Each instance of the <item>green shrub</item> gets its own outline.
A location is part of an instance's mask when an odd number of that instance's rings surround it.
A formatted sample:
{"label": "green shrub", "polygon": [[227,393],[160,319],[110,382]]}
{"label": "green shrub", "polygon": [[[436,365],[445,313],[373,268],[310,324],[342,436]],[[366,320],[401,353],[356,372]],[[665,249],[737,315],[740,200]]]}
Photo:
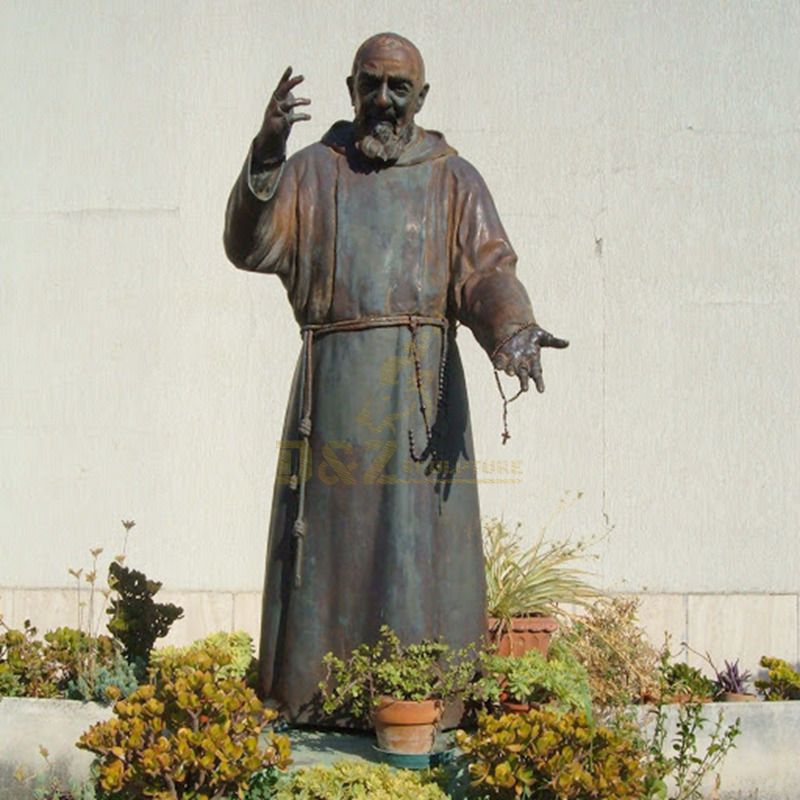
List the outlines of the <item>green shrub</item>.
{"label": "green shrub", "polygon": [[221,676],[228,677],[245,678],[253,674],[256,664],[252,637],[244,631],[238,631],[231,633],[220,631],[209,635],[184,647],[165,647],[156,649],[151,652],[151,664],[157,666],[165,661],[187,653],[200,652],[211,650],[217,654],[222,653],[230,658],[226,662],[218,665],[218,671]]}
{"label": "green shrub", "polygon": [[66,692],[68,698],[108,704],[118,697],[126,697],[133,693],[138,687],[138,680],[135,669],[124,657],[120,651],[115,649],[111,659],[100,664],[94,664],[78,675],[76,679],[69,682]]}
{"label": "green shrub", "polygon": [[59,688],[67,698],[104,703],[110,702],[107,690],[116,686],[121,696],[126,696],[136,689],[138,684],[133,668],[125,659],[117,643],[110,637],[104,635],[94,636],[75,628],[61,627],[45,634],[45,655],[58,682]]}
{"label": "green shrub", "polygon": [[95,766],[99,788],[109,800],[138,800],[142,798],[200,800],[245,798],[251,776],[259,769],[272,766],[283,770],[289,763],[289,740],[270,731],[263,746],[259,742],[259,737],[276,715],[263,707],[253,691],[241,680],[220,675],[214,662],[228,657],[210,650],[206,652],[187,653],[151,669],[149,684],[142,686],[126,699],[115,702],[113,719],[95,725],[80,738],[77,746],[97,754]]}
{"label": "green shrub", "polygon": [[537,651],[530,651],[519,657],[487,654],[481,658],[481,679],[471,687],[470,693],[473,698],[490,703],[497,703],[505,699],[515,703],[537,705],[551,704],[563,710],[572,709],[582,710],[591,719],[591,698],[586,671],[565,645],[554,644],[546,657]]}
{"label": "green shrub", "polygon": [[635,599],[615,598],[601,600],[592,605],[585,614],[577,615],[563,621],[554,642],[561,642],[567,645],[586,669],[594,703],[601,708],[618,708],[630,703],[650,702],[660,698],[659,652],[651,645],[637,621],[639,601]]}
{"label": "green shrub", "polygon": [[793,669],[787,661],[778,658],[763,656],[760,661],[760,665],[768,670],[768,678],[756,680],[755,685],[768,701],[787,700],[800,700],[800,673]]}
{"label": "green shrub", "polygon": [[480,715],[477,731],[471,735],[459,730],[456,742],[467,757],[473,786],[479,796],[489,799],[535,798],[541,800],[641,800],[654,795],[660,776],[648,771],[645,751],[641,743],[623,731],[604,726],[592,726],[584,713],[573,711],[561,714],[549,708],[495,718],[487,715]]}
{"label": "green shrub", "polygon": [[677,706],[676,728],[669,745],[670,755],[667,755],[667,721],[666,706],[660,702],[652,711],[654,718],[653,729],[647,744],[650,756],[650,769],[655,774],[670,776],[671,789],[668,795],[665,786],[658,796],[664,800],[704,800],[703,785],[705,778],[719,767],[740,733],[740,723],[738,718],[732,725],[724,726],[724,717],[721,710],[703,750],[699,749],[697,739],[708,721],[703,715],[705,704],[697,702],[684,702]]}
{"label": "green shrub", "polygon": [[59,686],[59,675],[46,655],[45,644],[36,638],[37,630],[28,619],[24,621],[23,630],[12,629],[2,623],[3,630],[0,634],[0,696],[23,696],[43,698],[59,697],[62,693]]}
{"label": "green shrub", "polygon": [[156,639],[166,636],[173,623],[182,617],[183,609],[173,604],[156,603],[153,598],[161,588],[162,583],[148,579],[142,572],[122,566],[117,560],[109,565],[108,585],[113,595],[106,613],[112,617],[106,627],[120,643],[127,660],[142,671],[147,665]]}
{"label": "green shrub", "polygon": [[364,644],[356,648],[345,661],[328,652],[322,661],[327,671],[326,678],[319,686],[322,696],[324,713],[331,715],[342,709],[356,719],[368,719],[379,697],[388,696],[401,700],[448,699],[465,690],[476,671],[476,658],[472,647],[454,651],[442,641],[425,641],[402,646],[396,633],[384,625],[380,631],[380,638],[374,645]]}
{"label": "green shrub", "polygon": [[446,800],[447,796],[437,785],[425,782],[421,775],[405,770],[394,770],[385,765],[366,764],[354,761],[341,761],[329,766],[318,766],[298,770],[279,786],[273,800]]}
{"label": "green shrub", "polygon": [[683,662],[669,663],[669,655],[665,649],[662,664],[662,695],[666,701],[686,702],[688,700],[709,700],[715,695],[715,686],[713,681],[705,676],[700,670]]}

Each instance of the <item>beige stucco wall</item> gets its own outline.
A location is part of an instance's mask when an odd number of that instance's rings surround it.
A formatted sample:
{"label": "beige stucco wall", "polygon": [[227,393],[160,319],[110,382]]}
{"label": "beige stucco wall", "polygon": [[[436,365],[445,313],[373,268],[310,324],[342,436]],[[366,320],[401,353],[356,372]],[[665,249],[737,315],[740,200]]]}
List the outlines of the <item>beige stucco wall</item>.
{"label": "beige stucco wall", "polygon": [[209,609],[208,624],[235,619],[236,596],[251,609],[244,624],[254,628],[273,476],[289,378],[300,341],[278,280],[235,272],[220,248],[224,202],[276,79],[289,62],[305,74],[314,120],[294,130],[291,149],[318,140],[331,122],[350,114],[343,81],[356,44],[379,29],[395,29],[416,41],[425,55],[432,88],[420,124],[440,130],[485,176],[520,257],[519,269],[543,324],[573,342],[566,353],[545,353],[546,395],[526,397],[511,408],[512,441],[500,446],[500,406],[487,361],[468,334],[463,336],[485,512],[524,522],[531,537],[569,489],[585,494],[557,520],[552,531],[583,536],[612,531],[596,548],[598,581],[616,591],[649,592],[653,628],[672,627],[702,649],[716,635],[735,647],[770,629],[763,646],[797,659],[800,544],[798,533],[798,256],[800,252],[800,6],[793,2],[406,2],[143,2],[4,2],[0,8],[1,147],[0,160],[0,609],[16,618],[36,606],[37,591],[69,586],[67,568],[84,565],[92,546],[120,547],[121,518],[134,518],[130,557],[173,592]]}

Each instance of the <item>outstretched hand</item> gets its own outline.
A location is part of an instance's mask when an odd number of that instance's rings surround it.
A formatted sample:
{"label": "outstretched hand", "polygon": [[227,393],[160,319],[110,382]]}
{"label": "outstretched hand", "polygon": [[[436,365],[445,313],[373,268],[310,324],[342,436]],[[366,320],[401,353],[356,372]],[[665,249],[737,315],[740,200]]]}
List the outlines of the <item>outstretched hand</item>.
{"label": "outstretched hand", "polygon": [[509,375],[515,375],[519,378],[521,391],[527,392],[531,378],[540,393],[544,392],[545,387],[543,381],[540,354],[541,348],[548,347],[562,349],[568,347],[569,342],[554,336],[536,325],[522,330],[507,341],[494,353],[493,364],[497,370],[504,371]]}
{"label": "outstretched hand", "polygon": [[288,66],[283,74],[266,108],[261,128],[255,140],[255,156],[262,162],[278,160],[285,156],[287,139],[294,123],[311,119],[310,114],[294,111],[297,107],[309,105],[311,101],[307,98],[295,98],[291,91],[305,79],[302,75],[292,77],[292,67]]}

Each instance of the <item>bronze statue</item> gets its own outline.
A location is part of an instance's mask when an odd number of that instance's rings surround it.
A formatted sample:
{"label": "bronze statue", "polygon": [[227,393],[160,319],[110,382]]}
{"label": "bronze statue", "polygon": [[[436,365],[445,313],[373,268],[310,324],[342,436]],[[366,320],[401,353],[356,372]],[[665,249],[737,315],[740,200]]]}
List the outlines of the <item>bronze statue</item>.
{"label": "bronze statue", "polygon": [[519,377],[521,392],[532,382],[543,392],[540,348],[568,346],[537,325],[526,291],[515,276],[516,258],[482,178],[438,133],[421,129],[414,121],[428,94],[423,61],[415,45],[399,35],[388,33],[372,36],[358,48],[347,83],[355,113],[353,122],[337,122],[320,141],[286,159],[286,143],[293,124],[311,117],[299,110],[311,101],[291,94],[303,79],[288,68],[280,79],[228,203],[225,234],[226,254],[238,268],[280,276],[304,338],[285,419],[283,461],[275,487],[267,560],[260,653],[261,689],[296,722],[317,721],[315,699],[323,655],[329,650],[342,655],[363,642],[374,641],[382,624],[388,624],[406,641],[440,636],[456,648],[481,639],[485,628],[485,591],[478,500],[467,398],[456,338],[457,325],[469,327],[497,369]]}

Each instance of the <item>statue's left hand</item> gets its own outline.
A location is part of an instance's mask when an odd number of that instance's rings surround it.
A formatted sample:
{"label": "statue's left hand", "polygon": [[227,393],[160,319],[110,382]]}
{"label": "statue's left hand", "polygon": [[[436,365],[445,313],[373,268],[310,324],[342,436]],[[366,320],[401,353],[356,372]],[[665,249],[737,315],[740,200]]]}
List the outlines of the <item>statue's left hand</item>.
{"label": "statue's left hand", "polygon": [[515,375],[519,378],[521,391],[527,391],[529,387],[529,380],[533,379],[535,385],[540,394],[545,388],[542,375],[540,355],[541,348],[548,347],[562,349],[568,347],[569,341],[558,338],[538,326],[534,326],[521,331],[504,344],[495,354],[493,362],[496,369],[503,370],[510,375]]}

